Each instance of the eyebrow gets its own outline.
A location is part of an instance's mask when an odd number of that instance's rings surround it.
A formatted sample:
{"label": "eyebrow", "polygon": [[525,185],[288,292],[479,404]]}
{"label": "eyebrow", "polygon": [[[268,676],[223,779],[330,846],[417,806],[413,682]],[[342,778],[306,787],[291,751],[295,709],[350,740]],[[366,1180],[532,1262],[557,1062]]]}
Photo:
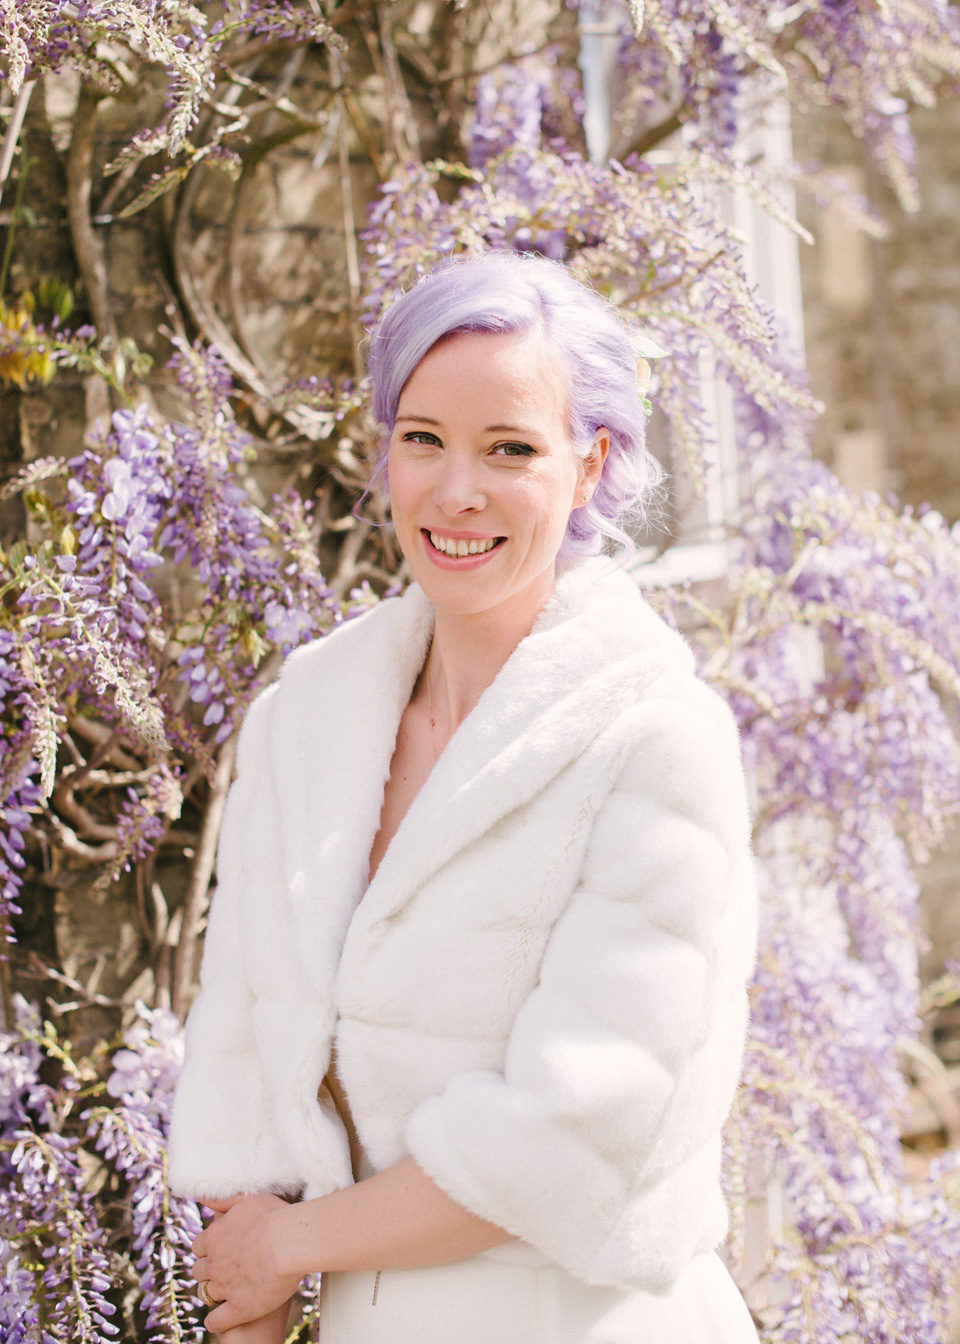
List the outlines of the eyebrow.
{"label": "eyebrow", "polygon": [[[485,427],[484,433],[515,433],[530,437],[535,437],[535,431],[521,426],[497,423]],[[397,415],[395,422],[407,421],[441,427],[443,423],[427,415]]]}

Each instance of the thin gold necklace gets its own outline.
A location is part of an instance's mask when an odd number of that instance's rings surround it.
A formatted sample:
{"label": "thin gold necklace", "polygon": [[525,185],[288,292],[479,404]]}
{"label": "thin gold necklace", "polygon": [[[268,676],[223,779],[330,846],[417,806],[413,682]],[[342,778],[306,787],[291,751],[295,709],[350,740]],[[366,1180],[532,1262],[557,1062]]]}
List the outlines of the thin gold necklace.
{"label": "thin gold necklace", "polygon": [[432,699],[432,693],[429,663],[432,650],[428,652],[426,667],[427,692],[428,696],[428,712],[431,740],[435,762],[438,758],[439,754],[436,743],[435,732],[435,720]]}

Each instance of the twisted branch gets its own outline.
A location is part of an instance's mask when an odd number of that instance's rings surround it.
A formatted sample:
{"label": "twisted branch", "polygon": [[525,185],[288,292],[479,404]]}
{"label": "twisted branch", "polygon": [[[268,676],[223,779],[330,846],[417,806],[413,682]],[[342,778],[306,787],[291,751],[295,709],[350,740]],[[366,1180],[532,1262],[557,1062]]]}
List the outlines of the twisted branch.
{"label": "twisted branch", "polygon": [[101,338],[110,337],[115,344],[116,330],[109,300],[108,277],[105,250],[102,239],[94,228],[91,217],[92,166],[95,143],[99,96],[84,85],[79,98],[66,165],[69,225],[78,266],[87,295],[94,324]]}

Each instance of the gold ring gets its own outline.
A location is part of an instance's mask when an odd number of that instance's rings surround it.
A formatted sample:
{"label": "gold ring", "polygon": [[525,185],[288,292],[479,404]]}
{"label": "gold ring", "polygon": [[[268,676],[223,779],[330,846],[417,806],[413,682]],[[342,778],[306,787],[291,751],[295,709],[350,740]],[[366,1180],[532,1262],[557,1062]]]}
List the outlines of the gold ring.
{"label": "gold ring", "polygon": [[208,1286],[208,1281],[201,1281],[199,1288],[199,1295],[202,1300],[207,1306],[212,1307],[216,1306],[216,1302],[211,1295]]}

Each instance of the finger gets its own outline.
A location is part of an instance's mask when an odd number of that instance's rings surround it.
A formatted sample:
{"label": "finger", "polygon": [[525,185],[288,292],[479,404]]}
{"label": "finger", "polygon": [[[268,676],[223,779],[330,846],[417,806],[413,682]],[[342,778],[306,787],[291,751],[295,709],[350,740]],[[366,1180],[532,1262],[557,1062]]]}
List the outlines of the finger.
{"label": "finger", "polygon": [[220,1199],[216,1200],[210,1199],[204,1201],[205,1207],[216,1213],[225,1213],[228,1211],[244,1197],[242,1196],[236,1196],[228,1199]]}
{"label": "finger", "polygon": [[219,1307],[226,1305],[224,1296],[214,1290],[210,1280],[200,1282],[197,1294],[207,1310],[213,1310]]}
{"label": "finger", "polygon": [[198,1281],[206,1281],[209,1277],[208,1258],[204,1256],[199,1256],[190,1268],[191,1275]]}
{"label": "finger", "polygon": [[206,1315],[204,1323],[207,1330],[217,1333],[222,1333],[236,1326],[244,1323],[244,1319],[227,1302],[223,1302]]}

